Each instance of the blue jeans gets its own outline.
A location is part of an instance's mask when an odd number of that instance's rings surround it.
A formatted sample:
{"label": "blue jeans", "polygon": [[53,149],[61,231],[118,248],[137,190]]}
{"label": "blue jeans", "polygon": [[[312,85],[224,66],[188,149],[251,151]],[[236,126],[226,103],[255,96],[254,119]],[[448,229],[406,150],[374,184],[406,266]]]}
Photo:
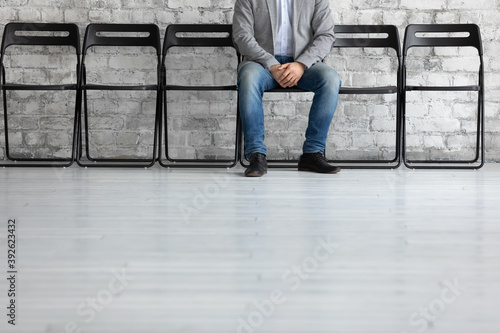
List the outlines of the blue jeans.
{"label": "blue jeans", "polygon": [[[318,62],[306,70],[303,76],[297,83],[297,87],[314,92],[314,96],[309,114],[308,126],[305,135],[305,141],[303,145],[303,153],[324,152],[328,132],[337,104],[341,81],[336,71],[322,62]],[[238,74],[239,108],[244,136],[245,155],[248,159],[253,153],[257,152],[267,155],[267,149],[264,144],[265,130],[264,124],[263,95],[264,91],[274,88],[280,87],[269,71],[257,63],[248,63],[241,68]],[[276,56],[276,58],[281,64],[293,62],[293,58]]]}

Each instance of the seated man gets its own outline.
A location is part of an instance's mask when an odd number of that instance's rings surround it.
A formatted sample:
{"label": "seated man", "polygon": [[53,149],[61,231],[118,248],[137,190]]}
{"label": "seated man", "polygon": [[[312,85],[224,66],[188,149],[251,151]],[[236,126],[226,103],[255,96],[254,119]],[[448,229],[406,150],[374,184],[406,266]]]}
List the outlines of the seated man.
{"label": "seated man", "polygon": [[250,160],[250,165],[245,172],[246,177],[260,177],[267,172],[264,119],[262,100],[264,91],[278,87],[298,87],[315,93],[309,114],[308,127],[305,134],[305,140],[298,166],[299,171],[312,171],[322,173],[338,173],[340,168],[330,165],[324,156],[328,130],[336,108],[341,81],[336,71],[321,61],[330,52],[334,41],[334,26],[328,0],[236,0],[233,21],[233,36],[237,49],[243,55],[243,60],[238,70],[239,107],[244,135],[245,155]]}

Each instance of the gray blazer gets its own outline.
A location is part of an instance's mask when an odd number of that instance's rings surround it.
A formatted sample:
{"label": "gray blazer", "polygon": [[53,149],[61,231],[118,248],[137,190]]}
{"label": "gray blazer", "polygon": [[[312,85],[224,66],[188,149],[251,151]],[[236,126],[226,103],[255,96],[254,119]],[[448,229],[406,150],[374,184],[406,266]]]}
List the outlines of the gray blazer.
{"label": "gray blazer", "polygon": [[[277,25],[278,17],[276,0],[236,0],[233,19],[233,37],[235,45],[244,58],[239,68],[249,62],[258,62],[268,69],[279,62],[274,58],[274,41],[277,34]],[[301,62],[308,68],[325,57],[330,52],[334,42],[334,25],[328,0],[293,0],[293,19],[292,23],[294,42],[293,48],[295,61]]]}

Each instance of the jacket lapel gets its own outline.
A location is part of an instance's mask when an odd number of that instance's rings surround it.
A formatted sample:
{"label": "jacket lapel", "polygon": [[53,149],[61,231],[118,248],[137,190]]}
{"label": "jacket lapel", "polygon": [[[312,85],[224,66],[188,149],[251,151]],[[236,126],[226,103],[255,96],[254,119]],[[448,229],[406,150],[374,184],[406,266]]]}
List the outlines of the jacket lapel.
{"label": "jacket lapel", "polygon": [[[296,48],[296,41],[295,39],[298,35],[297,31],[298,31],[299,22],[299,18],[303,5],[304,1],[302,0],[292,0],[293,4],[292,30],[294,38],[293,41],[293,47],[294,57],[298,56]],[[307,1],[311,1],[309,0],[304,0]]]}
{"label": "jacket lapel", "polygon": [[271,23],[272,29],[272,45],[274,45],[275,39],[277,32],[277,25],[278,17],[276,0],[266,0],[267,2],[268,9],[270,16]]}
{"label": "jacket lapel", "polygon": [[[297,29],[298,25],[299,17],[299,13],[301,13],[301,9],[303,4],[303,1],[301,0],[293,0],[293,10],[292,27],[294,30],[295,31]],[[310,0],[306,0],[308,1]]]}

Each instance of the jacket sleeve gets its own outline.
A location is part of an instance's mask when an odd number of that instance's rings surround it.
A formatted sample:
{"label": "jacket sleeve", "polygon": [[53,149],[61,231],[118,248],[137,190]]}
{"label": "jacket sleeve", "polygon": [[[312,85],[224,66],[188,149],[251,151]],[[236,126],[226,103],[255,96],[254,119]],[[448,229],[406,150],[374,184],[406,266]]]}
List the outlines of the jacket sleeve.
{"label": "jacket sleeve", "polygon": [[303,63],[307,68],[311,67],[314,63],[321,61],[330,53],[335,40],[334,31],[334,24],[328,0],[315,0],[316,2],[313,17],[311,23],[313,38],[312,42],[308,45],[296,59],[296,61]]}
{"label": "jacket sleeve", "polygon": [[233,38],[236,48],[245,59],[259,63],[268,69],[272,66],[279,63],[273,55],[260,46],[255,37],[254,25],[255,23],[254,14],[249,0],[236,0],[233,19]]}

